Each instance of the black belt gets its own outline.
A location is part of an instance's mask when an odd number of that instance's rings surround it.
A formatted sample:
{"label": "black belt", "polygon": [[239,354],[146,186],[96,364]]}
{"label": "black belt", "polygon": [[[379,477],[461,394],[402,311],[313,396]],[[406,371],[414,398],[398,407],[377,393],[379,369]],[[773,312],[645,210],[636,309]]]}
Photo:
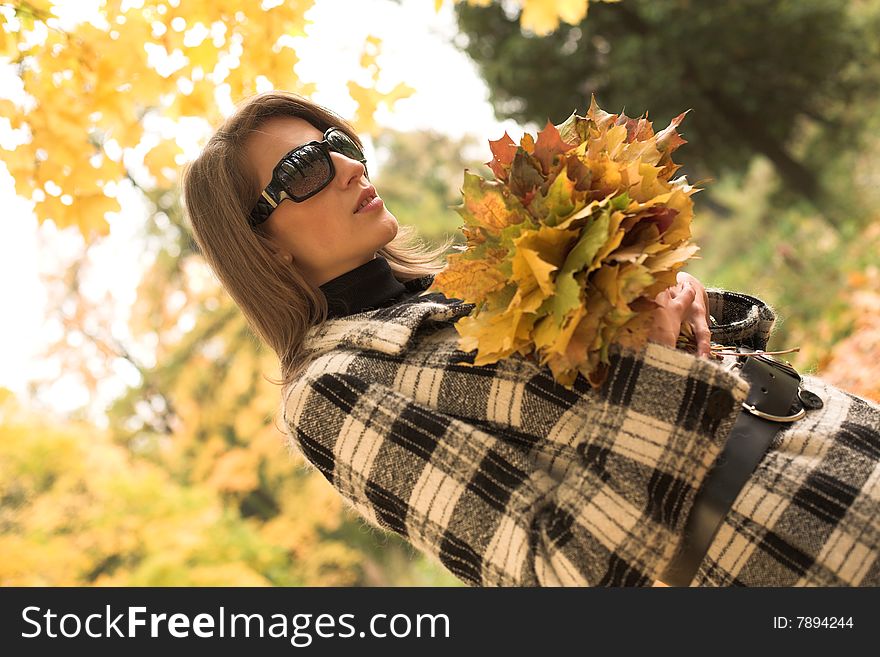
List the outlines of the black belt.
{"label": "black belt", "polygon": [[[822,403],[818,396],[801,388],[801,376],[787,363],[765,355],[738,357],[742,375],[751,385],[748,396],[721,453],[695,496],[693,507],[685,523],[684,536],[679,550],[660,577],[663,583],[673,586],[689,586],[723,519],[749,477],[754,471],[780,428],[805,416],[804,404],[811,408],[821,407]],[[737,351],[744,353],[757,353],[752,348],[738,346]]]}

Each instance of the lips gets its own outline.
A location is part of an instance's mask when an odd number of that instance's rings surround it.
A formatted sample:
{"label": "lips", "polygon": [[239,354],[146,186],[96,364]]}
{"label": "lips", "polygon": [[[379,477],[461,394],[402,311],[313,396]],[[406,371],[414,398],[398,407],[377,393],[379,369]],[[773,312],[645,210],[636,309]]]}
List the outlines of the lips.
{"label": "lips", "polygon": [[358,197],[358,201],[352,213],[356,213],[370,201],[377,196],[376,190],[372,185],[362,191]]}

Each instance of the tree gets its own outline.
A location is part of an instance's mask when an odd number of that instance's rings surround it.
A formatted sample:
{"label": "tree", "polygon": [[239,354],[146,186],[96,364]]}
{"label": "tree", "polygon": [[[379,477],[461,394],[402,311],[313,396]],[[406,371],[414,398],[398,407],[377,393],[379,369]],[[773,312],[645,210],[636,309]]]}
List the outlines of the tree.
{"label": "tree", "polygon": [[[0,391],[0,553],[0,585],[72,586],[76,585],[165,586],[349,585],[360,581],[361,553],[341,540],[329,540],[310,532],[306,521],[281,539],[243,517],[224,502],[213,487],[204,483],[183,485],[160,466],[137,458],[109,440],[107,433],[83,422],[58,422],[20,408],[8,391]],[[324,511],[324,522],[333,519],[336,499],[317,487],[305,485],[315,512]],[[289,559],[292,544],[304,553],[299,559]]]}
{"label": "tree", "polygon": [[[176,122],[196,118],[217,126],[222,117],[215,93],[225,90],[234,103],[268,85],[310,96],[316,85],[300,80],[292,69],[299,59],[290,39],[305,35],[305,15],[313,2],[278,2],[264,10],[261,3],[244,4],[231,0],[146,0],[123,9],[121,0],[106,0],[93,22],[79,22],[70,27],[59,20],[56,4],[47,0],[16,1],[0,6],[0,63],[13,64],[22,83],[23,101],[0,99],[2,114],[21,135],[21,143],[11,151],[0,149],[0,155],[14,179],[18,195],[34,201],[38,220],[52,219],[61,228],[75,225],[87,240],[107,233],[106,212],[120,210],[113,185],[132,176],[127,155],[140,147],[146,169],[160,187],[174,181],[181,151],[173,138],[145,132],[145,123],[158,117]],[[372,116],[381,102],[390,105],[414,91],[403,82],[387,93],[377,92],[379,39],[368,37],[360,64],[373,74],[372,86],[349,82],[349,90],[359,107],[354,122],[356,128],[372,134],[377,129]]]}
{"label": "tree", "polygon": [[546,39],[526,36],[498,4],[486,7],[456,6],[459,25],[466,38],[465,50],[476,63],[491,89],[491,100],[499,117],[543,124],[549,119],[558,124],[575,110],[583,114],[593,92],[604,107],[625,109],[631,117],[650,111],[649,117],[662,126],[685,109],[692,109],[681,129],[689,143],[685,171],[700,178],[728,172],[743,172],[756,153],[768,157],[786,186],[800,196],[827,208],[819,162],[800,159],[796,153],[805,124],[817,127],[838,145],[851,145],[880,88],[877,63],[878,3],[850,3],[845,0],[809,0],[781,3],[747,0],[738,3],[658,2],[651,0],[627,0],[611,5],[598,4],[578,26],[563,25]]}
{"label": "tree", "polygon": [[[540,36],[544,36],[552,32],[563,22],[570,24],[577,24],[587,16],[591,0],[514,0],[509,4],[519,6],[521,10],[520,17],[520,24],[523,30]],[[493,0],[466,0],[469,5],[476,6],[486,6]],[[435,0],[435,7],[438,11],[445,0]],[[617,2],[620,0],[601,0],[605,2]],[[455,0],[457,4],[464,0]]]}

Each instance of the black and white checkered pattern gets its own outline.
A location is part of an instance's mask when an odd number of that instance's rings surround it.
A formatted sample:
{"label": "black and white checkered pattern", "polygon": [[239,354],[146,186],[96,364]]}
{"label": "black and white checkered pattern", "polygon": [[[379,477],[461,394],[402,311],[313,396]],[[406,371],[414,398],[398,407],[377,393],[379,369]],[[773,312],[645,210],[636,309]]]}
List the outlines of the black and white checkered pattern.
{"label": "black and white checkered pattern", "polygon": [[[454,322],[474,307],[430,292],[387,307],[330,320],[310,334],[306,345],[313,359],[303,377],[284,392],[282,410],[291,448],[298,449],[370,524],[398,533],[471,586],[651,586],[675,551],[696,492],[722,448],[748,393],[748,383],[724,364],[650,342],[639,352],[614,346],[607,381],[596,391],[579,376],[571,390],[554,382],[549,369],[516,355],[489,366],[473,366],[474,352],[458,351]],[[807,386],[822,398],[825,406],[783,431],[742,491],[709,550],[693,584],[715,586],[880,585],[878,568],[880,407],[807,376]],[[757,297],[709,288],[714,342],[765,348],[777,315]]]}

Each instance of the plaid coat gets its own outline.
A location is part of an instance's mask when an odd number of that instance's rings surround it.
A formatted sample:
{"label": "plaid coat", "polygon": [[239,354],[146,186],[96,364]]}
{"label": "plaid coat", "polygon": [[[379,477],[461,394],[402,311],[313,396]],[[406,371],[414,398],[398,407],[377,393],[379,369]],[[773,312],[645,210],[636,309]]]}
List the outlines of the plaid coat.
{"label": "plaid coat", "polygon": [[[607,381],[596,391],[579,375],[571,391],[554,382],[549,369],[517,355],[488,366],[472,366],[475,352],[458,351],[454,322],[474,307],[433,292],[329,321],[311,331],[305,345],[313,359],[304,375],[284,391],[281,409],[290,447],[301,452],[369,524],[399,534],[470,586],[651,586],[677,549],[696,492],[725,443],[750,385],[728,365],[651,342],[638,352],[614,346]],[[779,432],[773,444],[733,504],[691,586],[880,586],[880,504],[880,406],[805,375],[805,386],[823,398],[824,406]],[[759,298],[708,288],[714,342],[765,348],[777,313]]]}

